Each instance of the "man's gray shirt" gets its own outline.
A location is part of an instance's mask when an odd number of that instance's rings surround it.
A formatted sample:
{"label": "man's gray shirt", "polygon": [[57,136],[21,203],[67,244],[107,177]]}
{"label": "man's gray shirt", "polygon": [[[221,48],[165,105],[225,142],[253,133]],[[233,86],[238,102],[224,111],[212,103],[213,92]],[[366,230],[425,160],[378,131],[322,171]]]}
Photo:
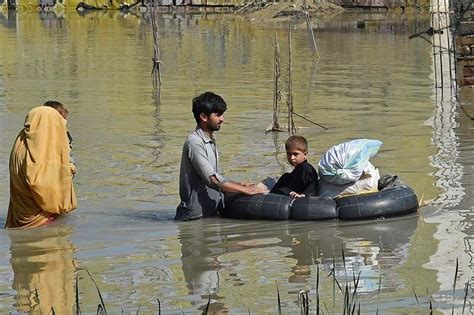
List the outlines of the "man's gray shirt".
{"label": "man's gray shirt", "polygon": [[226,181],[225,178],[218,173],[218,168],[219,158],[217,149],[215,139],[211,138],[201,129],[197,126],[196,130],[189,135],[183,146],[180,169],[179,190],[181,201],[177,208],[175,220],[188,220],[215,215],[223,206],[223,195],[215,185],[211,181],[211,176],[215,176],[222,183]]}

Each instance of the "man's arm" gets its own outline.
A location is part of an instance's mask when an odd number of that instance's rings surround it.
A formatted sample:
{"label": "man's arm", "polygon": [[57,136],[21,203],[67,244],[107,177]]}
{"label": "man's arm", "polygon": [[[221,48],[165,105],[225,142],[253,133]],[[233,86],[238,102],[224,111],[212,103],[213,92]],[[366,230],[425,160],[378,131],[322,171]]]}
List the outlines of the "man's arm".
{"label": "man's arm", "polygon": [[241,193],[247,195],[259,194],[269,192],[265,185],[261,184],[253,185],[249,185],[248,183],[242,184],[226,180],[223,176],[215,172],[206,155],[204,148],[198,145],[189,145],[188,150],[188,156],[191,163],[201,178],[205,180],[206,184],[210,187],[214,188],[218,188],[225,193]]}
{"label": "man's arm", "polygon": [[235,182],[227,181],[221,183],[215,175],[211,175],[210,179],[213,184],[219,187],[222,192],[227,193],[241,193],[247,195],[251,195],[260,194],[268,192],[268,188],[262,184],[243,185]]}
{"label": "man's arm", "polygon": [[208,187],[215,189],[218,187],[211,179],[212,175],[216,177],[218,183],[226,181],[224,177],[216,172],[207,157],[205,148],[203,146],[195,144],[191,144],[187,143],[187,154],[190,161],[194,169],[202,180],[203,180]]}

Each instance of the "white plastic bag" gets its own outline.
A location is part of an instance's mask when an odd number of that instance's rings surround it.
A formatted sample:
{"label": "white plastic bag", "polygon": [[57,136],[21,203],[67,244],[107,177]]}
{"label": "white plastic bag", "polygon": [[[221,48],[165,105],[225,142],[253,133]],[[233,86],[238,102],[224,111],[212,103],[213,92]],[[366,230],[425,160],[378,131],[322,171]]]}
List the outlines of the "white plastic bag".
{"label": "white plastic bag", "polygon": [[335,185],[321,180],[318,184],[318,196],[331,197],[333,198],[374,192],[378,191],[378,181],[380,177],[378,169],[369,162],[367,166],[363,172],[363,176],[356,182],[343,185]]}
{"label": "white plastic bag", "polygon": [[322,156],[318,165],[320,178],[329,183],[337,185],[344,185],[356,182],[360,177],[365,169],[368,165],[369,159],[377,153],[382,144],[382,142],[378,140],[364,139],[356,139],[333,146]]}

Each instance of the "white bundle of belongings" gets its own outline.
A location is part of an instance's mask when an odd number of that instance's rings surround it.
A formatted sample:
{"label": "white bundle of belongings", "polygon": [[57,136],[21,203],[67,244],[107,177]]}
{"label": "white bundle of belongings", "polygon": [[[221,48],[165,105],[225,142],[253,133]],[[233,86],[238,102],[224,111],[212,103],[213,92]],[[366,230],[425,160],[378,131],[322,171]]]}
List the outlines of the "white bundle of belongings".
{"label": "white bundle of belongings", "polygon": [[368,161],[377,153],[382,144],[380,140],[362,139],[351,140],[332,147],[322,156],[318,164],[319,174],[321,179],[318,184],[318,195],[322,196],[333,197],[331,198],[374,192],[378,190],[378,181],[380,176],[377,168]]}

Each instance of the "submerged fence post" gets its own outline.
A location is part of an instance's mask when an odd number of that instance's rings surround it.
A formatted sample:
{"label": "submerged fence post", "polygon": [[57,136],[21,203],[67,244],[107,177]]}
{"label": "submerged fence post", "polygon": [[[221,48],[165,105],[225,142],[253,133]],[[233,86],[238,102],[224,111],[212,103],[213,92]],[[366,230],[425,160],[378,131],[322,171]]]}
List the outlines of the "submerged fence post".
{"label": "submerged fence post", "polygon": [[291,45],[292,47],[291,38],[291,26],[289,23],[288,28],[288,84],[287,99],[286,99],[288,110],[288,131],[291,135],[292,134],[296,131],[296,129],[293,118],[293,101],[292,82],[292,78],[291,74],[292,68],[292,52]]}
{"label": "submerged fence post", "polygon": [[153,85],[157,102],[160,103],[161,89],[161,63],[160,59],[159,38],[159,32],[158,23],[156,17],[156,0],[153,0],[151,4],[151,20],[153,36],[154,47],[153,48],[153,67],[152,69]]}
{"label": "submerged fence post", "polygon": [[307,28],[308,33],[312,46],[313,55],[315,55],[317,59],[318,57],[319,59],[319,55],[317,47],[313,29],[311,23],[311,18],[309,14],[307,4],[306,6],[306,1],[304,1],[302,9],[304,14]]}
{"label": "submerged fence post", "polygon": [[457,89],[457,81],[453,72],[456,72],[455,62],[452,60],[455,56],[453,40],[453,24],[451,24],[451,16],[450,3],[446,0],[434,0],[431,4],[431,31],[426,33],[432,36],[433,64],[434,69],[436,98],[438,98],[438,92],[440,93],[441,99],[445,99],[445,91],[450,98]]}
{"label": "submerged fence post", "polygon": [[277,34],[275,34],[274,51],[274,84],[273,107],[273,119],[271,129],[273,131],[280,131],[280,126],[278,121],[279,111],[279,102],[281,99],[281,93],[279,87],[281,73],[280,68],[280,53],[281,55]]}

